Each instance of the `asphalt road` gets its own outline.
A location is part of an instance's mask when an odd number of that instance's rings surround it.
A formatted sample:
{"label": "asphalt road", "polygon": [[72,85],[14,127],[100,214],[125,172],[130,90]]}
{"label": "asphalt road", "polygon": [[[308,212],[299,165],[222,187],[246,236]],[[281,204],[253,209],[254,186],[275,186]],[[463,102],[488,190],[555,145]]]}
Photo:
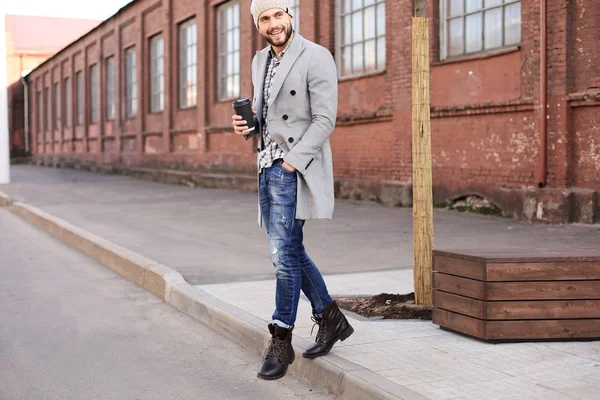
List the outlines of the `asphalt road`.
{"label": "asphalt road", "polygon": [[277,381],[267,382],[255,378],[260,357],[220,335],[98,264],[64,245],[5,210],[0,208],[0,400],[7,400],[87,400],[220,399],[330,399],[290,376]]}

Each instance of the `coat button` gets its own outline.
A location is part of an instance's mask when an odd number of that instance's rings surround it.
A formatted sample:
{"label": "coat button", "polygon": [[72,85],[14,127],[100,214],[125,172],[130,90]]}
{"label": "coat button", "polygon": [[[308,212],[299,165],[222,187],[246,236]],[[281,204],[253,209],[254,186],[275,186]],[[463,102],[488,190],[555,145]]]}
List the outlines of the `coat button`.
{"label": "coat button", "polygon": [[289,137],[288,140],[289,143],[293,143],[294,141],[293,137]]}
{"label": "coat button", "polygon": [[287,116],[289,115],[283,115],[283,120],[287,121],[289,117]]}
{"label": "coat button", "polygon": [[295,90],[291,90],[290,94],[293,96],[297,95],[296,94],[296,91]]}

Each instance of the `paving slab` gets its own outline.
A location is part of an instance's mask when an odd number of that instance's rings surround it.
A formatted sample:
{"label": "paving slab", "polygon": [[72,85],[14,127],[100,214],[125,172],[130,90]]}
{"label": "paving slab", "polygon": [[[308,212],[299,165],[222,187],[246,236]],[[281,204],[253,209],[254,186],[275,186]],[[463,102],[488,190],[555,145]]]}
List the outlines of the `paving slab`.
{"label": "paving slab", "polygon": [[[336,345],[331,353],[363,367],[382,377],[433,400],[529,399],[584,400],[596,398],[600,390],[600,341],[506,343],[490,344],[440,329],[430,321],[368,319],[349,312],[349,319],[356,333],[345,341]],[[197,285],[200,289],[264,321],[266,327],[273,311],[275,280],[223,284]],[[412,271],[401,270],[326,276],[332,296],[371,295],[383,292],[406,293],[412,290]],[[310,304],[304,296],[300,302],[295,335],[313,342],[316,331],[311,335]]]}

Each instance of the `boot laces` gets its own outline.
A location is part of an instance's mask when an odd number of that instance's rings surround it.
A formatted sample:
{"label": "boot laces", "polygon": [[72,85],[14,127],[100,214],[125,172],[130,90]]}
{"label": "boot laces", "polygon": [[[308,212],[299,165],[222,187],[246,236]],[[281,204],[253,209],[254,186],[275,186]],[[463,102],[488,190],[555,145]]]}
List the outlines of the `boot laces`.
{"label": "boot laces", "polygon": [[273,355],[281,361],[286,357],[286,345],[285,340],[280,339],[276,337],[272,337],[266,350],[263,358],[266,359],[268,356]]}
{"label": "boot laces", "polygon": [[314,323],[314,324],[311,330],[311,337],[315,326],[318,326],[318,330],[315,341],[317,343],[325,343],[326,322],[325,318],[318,319],[317,317],[313,316],[312,315],[311,319]]}

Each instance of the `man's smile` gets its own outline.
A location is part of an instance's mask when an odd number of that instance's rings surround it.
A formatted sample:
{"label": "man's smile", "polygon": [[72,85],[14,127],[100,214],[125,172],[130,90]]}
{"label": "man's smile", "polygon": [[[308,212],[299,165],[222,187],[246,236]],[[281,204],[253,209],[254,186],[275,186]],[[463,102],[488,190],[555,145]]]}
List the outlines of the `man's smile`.
{"label": "man's smile", "polygon": [[284,29],[282,28],[278,28],[273,30],[269,33],[269,35],[274,37],[278,36],[283,33],[284,33]]}

